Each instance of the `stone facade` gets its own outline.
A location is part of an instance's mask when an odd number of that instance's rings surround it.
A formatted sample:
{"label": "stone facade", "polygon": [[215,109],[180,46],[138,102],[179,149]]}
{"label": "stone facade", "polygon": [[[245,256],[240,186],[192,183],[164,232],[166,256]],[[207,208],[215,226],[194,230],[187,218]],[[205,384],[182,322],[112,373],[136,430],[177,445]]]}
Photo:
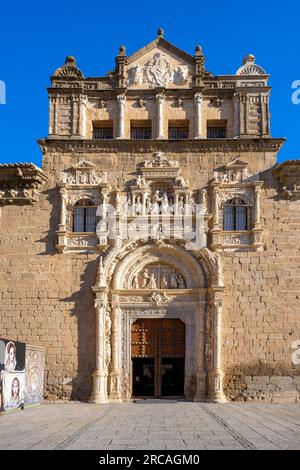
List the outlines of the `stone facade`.
{"label": "stone facade", "polygon": [[[199,45],[193,57],[165,41],[161,29],[156,40],[128,58],[122,45],[116,60],[116,68],[105,77],[84,78],[73,57],[67,57],[65,65],[57,69],[51,78],[48,137],[39,141],[43,157],[42,170],[31,164],[0,165],[1,285],[1,335],[46,348],[46,387],[48,395],[99,402],[130,400],[131,394],[131,324],[138,318],[180,318],[186,325],[185,394],[187,399],[216,401],[261,399],[275,401],[298,401],[300,394],[298,348],[300,331],[299,287],[300,283],[300,166],[298,160],[276,165],[276,156],[285,140],[270,136],[268,76],[251,55],[245,57],[242,65],[234,75],[216,76],[205,70],[205,59]],[[87,230],[86,201],[96,208],[96,228]],[[85,224],[80,231],[73,220],[80,203]],[[165,273],[159,280],[157,266]]]}

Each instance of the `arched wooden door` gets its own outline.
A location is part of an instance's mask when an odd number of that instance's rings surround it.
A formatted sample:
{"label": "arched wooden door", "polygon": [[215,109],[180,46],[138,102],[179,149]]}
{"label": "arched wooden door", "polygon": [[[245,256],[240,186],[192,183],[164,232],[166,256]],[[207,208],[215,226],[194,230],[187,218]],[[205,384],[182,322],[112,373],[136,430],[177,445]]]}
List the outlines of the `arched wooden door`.
{"label": "arched wooden door", "polygon": [[131,335],[132,377],[132,396],[151,396],[155,397],[178,396],[184,396],[184,373],[185,351],[185,325],[180,319],[139,319],[132,324]]}

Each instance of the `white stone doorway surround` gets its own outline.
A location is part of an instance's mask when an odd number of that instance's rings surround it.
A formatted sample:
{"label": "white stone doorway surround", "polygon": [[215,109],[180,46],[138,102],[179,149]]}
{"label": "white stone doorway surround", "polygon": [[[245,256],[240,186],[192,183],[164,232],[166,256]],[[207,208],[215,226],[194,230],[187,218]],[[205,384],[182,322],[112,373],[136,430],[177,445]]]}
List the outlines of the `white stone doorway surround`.
{"label": "white stone doorway surround", "polygon": [[[100,257],[96,283],[92,288],[95,295],[96,325],[96,366],[93,376],[93,390],[90,402],[100,403],[130,401],[132,392],[131,377],[131,324],[139,318],[177,318],[184,321],[186,328],[185,375],[184,391],[187,399],[197,401],[225,402],[222,380],[223,376],[221,355],[222,299],[223,284],[220,255],[212,252],[206,248],[195,251],[187,251],[181,244],[161,243],[144,243],[136,241],[128,243],[121,248],[112,248],[104,258]],[[181,288],[161,288],[161,285],[139,287],[136,280],[146,270],[157,269],[158,265],[182,278]]]}

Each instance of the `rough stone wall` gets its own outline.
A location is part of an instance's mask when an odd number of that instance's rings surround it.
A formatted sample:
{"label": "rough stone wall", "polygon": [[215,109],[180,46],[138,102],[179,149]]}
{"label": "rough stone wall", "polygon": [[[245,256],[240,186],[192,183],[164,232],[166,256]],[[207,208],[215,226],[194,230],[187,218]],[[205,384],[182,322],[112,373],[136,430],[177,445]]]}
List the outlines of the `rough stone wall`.
{"label": "rough stone wall", "polygon": [[[121,184],[131,178],[138,162],[148,157],[142,152],[134,154],[129,150],[121,154],[94,153],[86,155],[69,153],[62,154],[50,151],[44,156],[43,169],[50,179],[43,189],[39,202],[32,206],[6,206],[1,209],[0,322],[2,336],[46,347],[46,389],[54,395],[75,398],[87,398],[91,391],[91,376],[95,363],[95,318],[93,296],[90,287],[95,284],[97,254],[58,254],[55,248],[55,234],[59,221],[59,196],[56,184],[62,171],[84,158],[97,165],[100,170],[109,170],[109,180],[113,185],[119,175]],[[290,202],[279,198],[276,189],[277,184],[270,170],[262,174],[267,184],[262,196],[262,215],[266,250],[261,252],[243,252],[227,253],[223,255],[225,287],[223,317],[223,361],[225,374],[225,391],[229,399],[240,400],[256,398],[293,401],[299,397],[300,388],[299,367],[291,363],[291,343],[299,338],[300,324],[299,307],[300,261],[300,227],[299,202]],[[249,163],[252,171],[256,168],[262,171],[274,165],[275,155],[271,153],[243,153],[239,155],[235,152],[213,154],[168,152],[167,157],[171,159],[180,159],[183,177],[190,179],[191,186],[195,189],[205,186],[213,168],[228,162],[238,156]]]}
{"label": "rough stone wall", "polygon": [[267,172],[266,188],[262,197],[262,218],[264,229],[265,251],[260,252],[226,253],[223,257],[225,286],[223,316],[223,360],[225,375],[225,392],[230,400],[269,400],[280,402],[300,400],[300,366],[292,363],[292,341],[299,340],[300,326],[300,308],[299,297],[300,275],[300,201],[289,201],[279,198],[276,189],[276,182]]}

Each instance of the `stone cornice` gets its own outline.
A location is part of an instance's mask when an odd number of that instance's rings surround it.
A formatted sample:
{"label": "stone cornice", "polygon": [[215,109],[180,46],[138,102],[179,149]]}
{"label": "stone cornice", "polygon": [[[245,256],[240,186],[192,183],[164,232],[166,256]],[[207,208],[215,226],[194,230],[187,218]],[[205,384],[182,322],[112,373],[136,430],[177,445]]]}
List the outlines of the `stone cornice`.
{"label": "stone cornice", "polygon": [[84,153],[101,152],[109,153],[114,152],[120,152],[149,153],[159,151],[179,153],[186,152],[197,152],[201,153],[214,152],[278,152],[281,148],[286,139],[282,138],[273,138],[223,139],[201,139],[177,141],[159,140],[153,140],[141,141],[126,139],[110,140],[105,141],[64,139],[48,139],[47,138],[37,140],[44,155],[47,151]]}
{"label": "stone cornice", "polygon": [[39,190],[48,178],[40,168],[31,163],[17,163],[13,164],[0,164],[0,204],[33,204],[38,200]]}

